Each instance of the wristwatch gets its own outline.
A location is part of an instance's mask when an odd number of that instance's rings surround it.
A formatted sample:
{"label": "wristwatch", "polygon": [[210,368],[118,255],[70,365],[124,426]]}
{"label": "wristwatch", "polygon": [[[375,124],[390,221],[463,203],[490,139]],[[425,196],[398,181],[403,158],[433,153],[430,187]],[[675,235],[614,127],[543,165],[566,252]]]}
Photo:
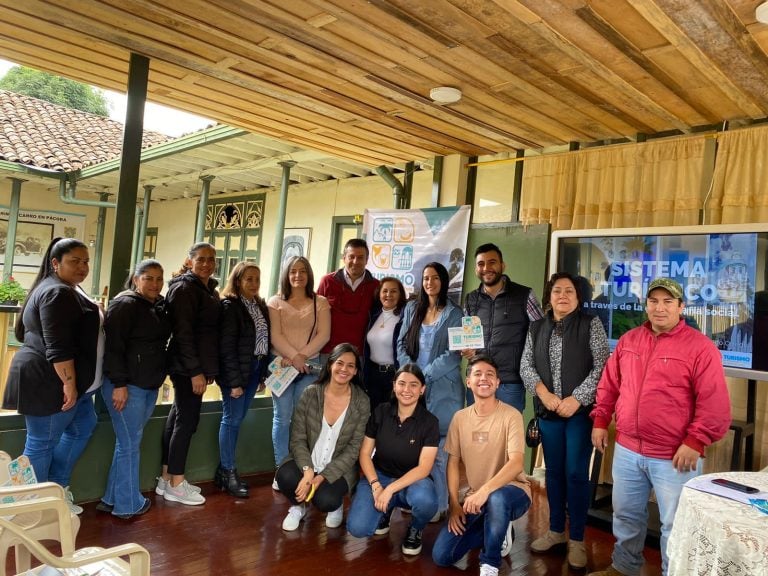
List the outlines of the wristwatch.
{"label": "wristwatch", "polygon": [[311,468],[308,466],[303,466],[302,468],[302,472],[306,472]]}

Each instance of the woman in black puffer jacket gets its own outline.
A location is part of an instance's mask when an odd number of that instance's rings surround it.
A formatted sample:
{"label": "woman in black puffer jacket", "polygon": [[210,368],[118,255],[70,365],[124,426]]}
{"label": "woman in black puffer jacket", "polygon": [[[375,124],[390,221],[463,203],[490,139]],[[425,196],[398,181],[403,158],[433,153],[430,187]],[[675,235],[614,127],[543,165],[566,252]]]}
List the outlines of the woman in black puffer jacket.
{"label": "woman in black puffer jacket", "polygon": [[220,312],[220,299],[216,290],[217,282],[213,277],[216,265],[216,251],[211,244],[202,242],[193,245],[190,249],[181,272],[170,281],[166,298],[172,325],[172,336],[168,347],[169,371],[174,388],[174,402],[167,418],[162,447],[162,475],[158,480],[156,492],[167,500],[188,505],[199,505],[205,502],[199,488],[187,482],[184,474],[187,457],[192,437],[198,426],[203,395],[208,384],[213,382],[219,371],[219,360],[218,327]]}
{"label": "woman in black puffer jacket", "polygon": [[219,432],[220,462],[215,481],[218,487],[236,497],[248,497],[248,488],[240,479],[235,466],[235,455],[240,426],[247,413],[252,400],[266,372],[268,362],[269,338],[269,315],[265,301],[259,296],[260,282],[260,268],[252,262],[240,262],[231,272],[223,292],[219,342],[220,356],[220,367],[217,381],[222,391],[222,419]]}
{"label": "woman in black puffer jacket", "polygon": [[106,336],[104,362],[104,377],[101,392],[111,416],[116,437],[115,451],[105,493],[97,509],[125,519],[145,513],[152,502],[141,494],[139,479],[140,446],[144,428],[154,410],[159,390],[167,375],[166,349],[172,326],[165,310],[165,299],[160,295],[163,285],[163,268],[157,260],[145,260],[138,265],[126,284],[127,289],[116,296],[107,311],[104,326]]}

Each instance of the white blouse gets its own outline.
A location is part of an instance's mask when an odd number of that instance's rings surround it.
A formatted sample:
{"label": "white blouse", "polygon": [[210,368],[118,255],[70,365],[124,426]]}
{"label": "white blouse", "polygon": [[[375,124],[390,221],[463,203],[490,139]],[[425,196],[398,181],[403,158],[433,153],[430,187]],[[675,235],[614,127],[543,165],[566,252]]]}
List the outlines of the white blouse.
{"label": "white blouse", "polygon": [[315,444],[312,451],[312,460],[315,473],[319,473],[331,462],[339,436],[342,427],[348,410],[348,405],[337,420],[331,427],[328,423],[324,415],[322,419],[322,426],[321,431]]}
{"label": "white blouse", "polygon": [[395,362],[395,352],[393,348],[394,332],[396,326],[400,318],[393,310],[383,310],[367,334],[367,340],[370,351],[370,357],[373,362],[380,365],[393,365]]}

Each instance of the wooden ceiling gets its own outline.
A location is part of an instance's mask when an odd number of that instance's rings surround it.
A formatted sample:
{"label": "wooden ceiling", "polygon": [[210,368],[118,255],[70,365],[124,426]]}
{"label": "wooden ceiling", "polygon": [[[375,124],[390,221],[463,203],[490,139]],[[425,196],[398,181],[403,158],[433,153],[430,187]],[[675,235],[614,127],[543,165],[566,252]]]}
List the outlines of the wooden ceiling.
{"label": "wooden ceiling", "polygon": [[[754,12],[759,0],[45,0],[0,0],[0,57],[113,90],[125,91],[130,51],[152,59],[148,99],[209,117],[269,137],[366,165],[393,164],[451,154],[484,155],[524,148],[543,148],[573,142],[602,141],[693,129],[726,121],[748,122],[768,117],[768,25],[755,23]],[[428,92],[437,85],[461,88],[464,98],[457,104],[442,106],[431,102]]]}

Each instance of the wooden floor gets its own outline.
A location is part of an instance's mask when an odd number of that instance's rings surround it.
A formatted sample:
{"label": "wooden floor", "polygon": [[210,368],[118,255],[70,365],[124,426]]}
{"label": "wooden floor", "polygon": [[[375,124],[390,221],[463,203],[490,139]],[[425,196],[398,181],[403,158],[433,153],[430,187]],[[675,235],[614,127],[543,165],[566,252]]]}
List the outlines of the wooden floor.
{"label": "wooden floor", "polygon": [[[326,529],[323,515],[313,510],[295,533],[284,533],[280,526],[288,507],[286,499],[271,489],[271,476],[248,477],[251,487],[251,498],[239,500],[219,492],[210,484],[202,484],[207,501],[204,506],[192,507],[168,502],[152,493],[153,507],[147,514],[129,521],[123,521],[97,511],[94,503],[86,504],[77,546],[107,546],[136,541],[150,550],[153,576],[227,575],[256,574],[260,576],[316,576],[324,574],[366,576],[422,575],[426,576],[461,575],[459,570],[439,568],[431,562],[431,548],[441,525],[432,524],[424,532],[424,549],[419,557],[403,557],[400,544],[409,520],[393,513],[391,534],[366,540],[353,538],[343,529]],[[545,555],[531,554],[527,545],[547,529],[547,505],[544,489],[534,484],[532,508],[526,516],[516,522],[516,541],[511,556],[503,562],[500,575],[555,575],[584,574],[567,568],[564,550]],[[590,571],[609,565],[613,541],[610,532],[588,526],[586,537]],[[658,576],[660,572],[660,556],[658,550],[646,548],[643,576]],[[467,574],[478,574],[477,554],[473,554]]]}

